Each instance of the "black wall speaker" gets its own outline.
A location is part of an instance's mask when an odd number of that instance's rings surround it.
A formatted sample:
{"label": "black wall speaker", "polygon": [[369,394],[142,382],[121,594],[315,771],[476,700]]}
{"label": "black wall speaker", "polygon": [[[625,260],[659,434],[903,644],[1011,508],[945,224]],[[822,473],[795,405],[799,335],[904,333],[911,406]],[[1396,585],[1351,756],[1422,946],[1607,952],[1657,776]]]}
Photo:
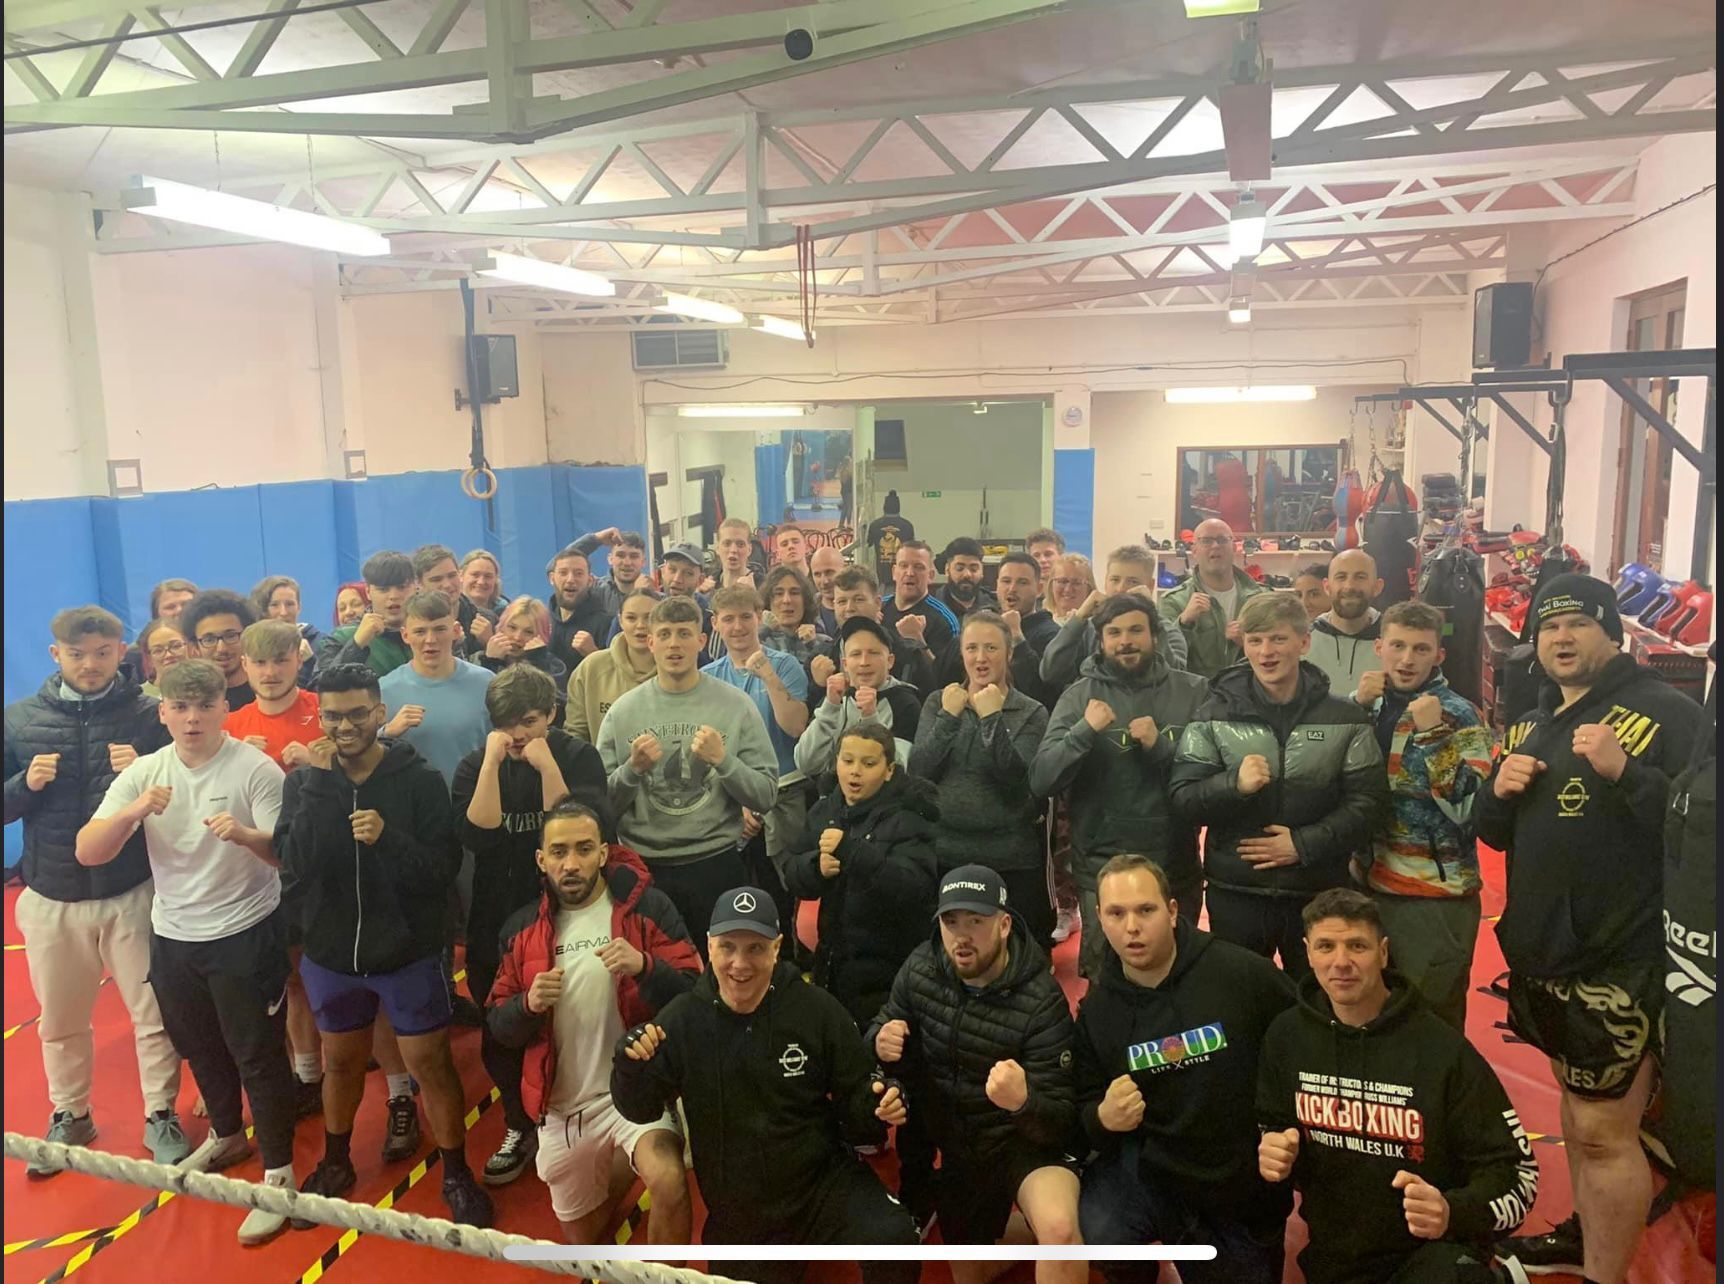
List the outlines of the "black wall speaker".
{"label": "black wall speaker", "polygon": [[1473,339],[1473,367],[1482,369],[1523,368],[1530,363],[1533,292],[1533,283],[1506,282],[1483,287],[1475,291]]}

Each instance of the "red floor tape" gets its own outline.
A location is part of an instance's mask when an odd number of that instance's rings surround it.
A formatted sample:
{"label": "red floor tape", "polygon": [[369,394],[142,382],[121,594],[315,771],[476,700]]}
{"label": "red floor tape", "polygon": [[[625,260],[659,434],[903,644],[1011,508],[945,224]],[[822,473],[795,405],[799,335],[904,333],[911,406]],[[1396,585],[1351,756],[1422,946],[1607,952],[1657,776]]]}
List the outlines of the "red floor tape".
{"label": "red floor tape", "polygon": [[[139,1279],[173,1281],[245,1277],[249,1284],[307,1284],[324,1277],[364,1284],[421,1284],[445,1280],[480,1284],[527,1279],[521,1269],[361,1236],[338,1257],[339,1231],[287,1232],[263,1248],[242,1249],[235,1240],[240,1211],[173,1196],[161,1203],[153,1193],[68,1172],[38,1183],[27,1180],[22,1163],[7,1161],[0,1193],[4,1200],[5,1282],[76,1280],[80,1284],[130,1284]],[[1569,1179],[1559,1133],[1556,1092],[1543,1058],[1499,1027],[1505,1005],[1490,993],[1475,992],[1469,1007],[1469,1035],[1496,1068],[1529,1131],[1539,1135],[1540,1197],[1528,1227],[1540,1231],[1571,1210]],[[142,1114],[129,1026],[119,994],[105,985],[97,998],[95,1028],[97,1074],[93,1107],[101,1148],[142,1156]],[[37,1011],[22,950],[4,951],[4,1114],[7,1130],[39,1135],[49,1111],[33,1018]],[[1716,1276],[1698,1250],[1698,1226],[1713,1197],[1687,1199],[1647,1232],[1629,1284],[1710,1284]],[[414,1163],[382,1164],[383,1086],[381,1073],[373,1073],[354,1131],[352,1150],[360,1181],[350,1198],[375,1204],[407,1178]],[[530,1172],[510,1186],[493,1190],[500,1228],[555,1241],[559,1231],[544,1188]],[[477,1030],[456,1030],[453,1047],[471,1108],[486,1101],[491,1090],[480,1063]],[[395,1203],[402,1210],[441,1217],[440,1172],[434,1167]],[[480,1164],[502,1139],[501,1111],[485,1108],[471,1131],[469,1154]],[[1493,931],[1482,931],[1473,973],[1481,990],[1504,969]],[[303,1173],[321,1156],[322,1124],[313,1118],[299,1125],[294,1161]],[[1078,994],[1075,938],[1055,950],[1056,972],[1070,995]],[[1484,911],[1488,919],[1501,911],[1501,860],[1487,855]],[[1287,1284],[1301,1280],[1291,1255],[1305,1240],[1304,1226],[1295,1217],[1289,1226]],[[179,1107],[195,1144],[206,1125],[190,1115],[195,1093],[188,1080]],[[817,1284],[858,1279],[855,1267],[811,1270]],[[11,914],[16,891],[6,892],[3,934],[10,944],[21,940]],[[257,1180],[262,1169],[256,1156],[229,1175]],[[1034,1276],[1026,1264],[1005,1277],[1009,1284],[1028,1284]],[[926,1284],[950,1279],[944,1268],[930,1265]],[[884,1174],[894,1167],[890,1154],[881,1162]]]}

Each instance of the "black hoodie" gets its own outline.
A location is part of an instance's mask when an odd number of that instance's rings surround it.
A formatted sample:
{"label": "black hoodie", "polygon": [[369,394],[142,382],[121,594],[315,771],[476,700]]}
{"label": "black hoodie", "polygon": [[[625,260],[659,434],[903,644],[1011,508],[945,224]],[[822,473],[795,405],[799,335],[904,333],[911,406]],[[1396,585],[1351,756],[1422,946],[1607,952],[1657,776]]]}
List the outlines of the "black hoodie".
{"label": "black hoodie", "polygon": [[1300,1143],[1293,1174],[1311,1241],[1298,1260],[1309,1284],[1381,1284],[1422,1244],[1407,1228],[1402,1195],[1391,1183],[1401,1169],[1415,1173],[1442,1192],[1450,1207],[1449,1241],[1483,1244],[1514,1231],[1536,1199],[1538,1174],[1531,1144],[1497,1077],[1477,1050],[1423,1004],[1402,976],[1388,970],[1389,998],[1379,1017],[1359,1028],[1339,1022],[1313,974],[1300,983],[1298,1006],[1276,1018],[1265,1037],[1257,1089],[1257,1116],[1265,1130],[1299,1129]]}
{"label": "black hoodie", "polygon": [[877,1100],[872,1089],[874,1060],[842,1005],[830,993],[804,982],[793,964],[779,963],[765,998],[754,1012],[741,1016],[722,1003],[713,973],[703,973],[690,991],[671,1000],[654,1020],[667,1036],[651,1061],[631,1061],[623,1051],[637,1031],[626,1032],[615,1050],[611,1080],[612,1100],[622,1117],[639,1124],[654,1121],[680,1096],[702,1197],[714,1215],[765,1240],[796,1218],[819,1183],[835,1165],[854,1163],[844,1145],[880,1145],[886,1138],[886,1125],[874,1116]]}
{"label": "black hoodie", "polygon": [[[904,960],[925,937],[925,924],[934,911],[937,889],[934,839],[939,810],[933,786],[899,769],[874,796],[851,807],[837,788],[810,808],[806,832],[784,871],[791,894],[819,902],[818,937],[813,973],[815,983],[837,995],[861,1025],[873,1017]],[[819,871],[819,834],[834,825],[846,835],[835,852],[841,866],[839,876],[829,880]]]}
{"label": "black hoodie", "polygon": [[[1660,925],[1664,812],[1670,780],[1686,767],[1704,725],[1703,709],[1624,653],[1611,659],[1588,694],[1558,713],[1562,690],[1549,678],[1541,685],[1538,706],[1508,728],[1502,752],[1531,755],[1547,765],[1522,795],[1504,801],[1495,795],[1495,774],[1478,796],[1476,811],[1479,839],[1508,853],[1506,903],[1496,934],[1512,970],[1539,977],[1581,976],[1609,965],[1661,962],[1665,952]],[[1606,781],[1571,748],[1575,729],[1594,722],[1611,726],[1629,756],[1620,780]]]}
{"label": "black hoodie", "polygon": [[1103,1128],[1097,1111],[1112,1081],[1130,1073],[1146,1104],[1136,1135],[1141,1145],[1140,1170],[1149,1184],[1178,1190],[1194,1206],[1212,1205],[1236,1216],[1253,1207],[1285,1217],[1291,1208],[1290,1192],[1264,1184],[1256,1165],[1257,1129],[1254,1116],[1238,1107],[1255,1093],[1262,1042],[1272,1022],[1294,1004],[1294,988],[1287,975],[1261,956],[1197,929],[1182,917],[1175,924],[1176,959],[1167,977],[1152,989],[1127,980],[1118,953],[1107,949],[1098,978],[1079,1005],[1072,1074],[1081,1121],[1090,1143],[1105,1156],[1116,1149],[1123,1135]]}
{"label": "black hoodie", "polygon": [[[347,975],[377,975],[391,972],[442,951],[448,892],[461,860],[448,791],[441,774],[404,740],[389,744],[379,765],[362,784],[355,786],[337,763],[328,770],[303,765],[287,776],[274,840],[283,875],[303,913],[305,955],[320,966]],[[353,835],[351,816],[357,810],[376,810],[383,818],[383,831],[375,844],[360,844]]]}

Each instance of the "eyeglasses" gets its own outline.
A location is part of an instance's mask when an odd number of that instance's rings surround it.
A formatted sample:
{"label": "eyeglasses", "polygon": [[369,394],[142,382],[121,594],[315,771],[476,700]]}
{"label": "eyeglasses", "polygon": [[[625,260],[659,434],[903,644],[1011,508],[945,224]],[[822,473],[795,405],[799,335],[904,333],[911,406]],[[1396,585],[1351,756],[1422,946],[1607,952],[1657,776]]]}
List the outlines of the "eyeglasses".
{"label": "eyeglasses", "polygon": [[372,705],[344,712],[325,709],[321,710],[319,715],[321,723],[328,727],[340,727],[343,723],[359,728],[380,706]]}
{"label": "eyeglasses", "polygon": [[155,659],[163,659],[174,655],[183,654],[187,645],[181,640],[175,640],[171,642],[159,645],[153,645],[148,648],[149,655]]}
{"label": "eyeglasses", "polygon": [[1198,537],[1195,541],[1198,545],[1219,546],[1226,546],[1231,545],[1235,542],[1232,537],[1225,536]]}
{"label": "eyeglasses", "polygon": [[1052,585],[1066,588],[1083,586],[1087,584],[1085,580],[1073,578],[1055,578],[1050,581]]}
{"label": "eyeglasses", "polygon": [[218,634],[214,633],[200,635],[196,640],[201,647],[207,650],[212,650],[221,645],[226,644],[230,645],[238,643],[242,637],[242,630],[230,630]]}

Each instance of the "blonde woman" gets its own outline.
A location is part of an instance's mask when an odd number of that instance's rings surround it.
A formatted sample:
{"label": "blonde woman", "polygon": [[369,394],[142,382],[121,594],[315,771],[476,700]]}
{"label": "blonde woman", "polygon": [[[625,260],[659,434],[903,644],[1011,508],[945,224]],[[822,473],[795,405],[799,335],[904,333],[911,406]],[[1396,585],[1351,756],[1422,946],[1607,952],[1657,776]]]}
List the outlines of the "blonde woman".
{"label": "blonde woman", "polygon": [[1063,626],[1096,589],[1093,567],[1089,559],[1081,553],[1069,553],[1059,557],[1053,562],[1047,590],[1047,607],[1057,625]]}
{"label": "blonde woman", "polygon": [[468,552],[459,563],[462,593],[480,612],[496,617],[508,603],[508,599],[502,595],[500,580],[500,567],[494,555],[481,547]]}
{"label": "blonde woman", "polygon": [[568,682],[565,730],[595,744],[605,715],[618,698],[655,675],[655,665],[649,646],[649,618],[660,597],[649,590],[639,589],[624,598],[619,611],[617,632],[607,649],[590,654],[576,669]]}
{"label": "blonde woman", "polygon": [[498,673],[518,663],[530,664],[551,678],[559,694],[559,708],[553,725],[563,725],[561,701],[565,698],[567,673],[566,665],[550,651],[551,620],[548,605],[528,594],[512,600],[500,610],[497,623],[477,662],[493,673]]}

